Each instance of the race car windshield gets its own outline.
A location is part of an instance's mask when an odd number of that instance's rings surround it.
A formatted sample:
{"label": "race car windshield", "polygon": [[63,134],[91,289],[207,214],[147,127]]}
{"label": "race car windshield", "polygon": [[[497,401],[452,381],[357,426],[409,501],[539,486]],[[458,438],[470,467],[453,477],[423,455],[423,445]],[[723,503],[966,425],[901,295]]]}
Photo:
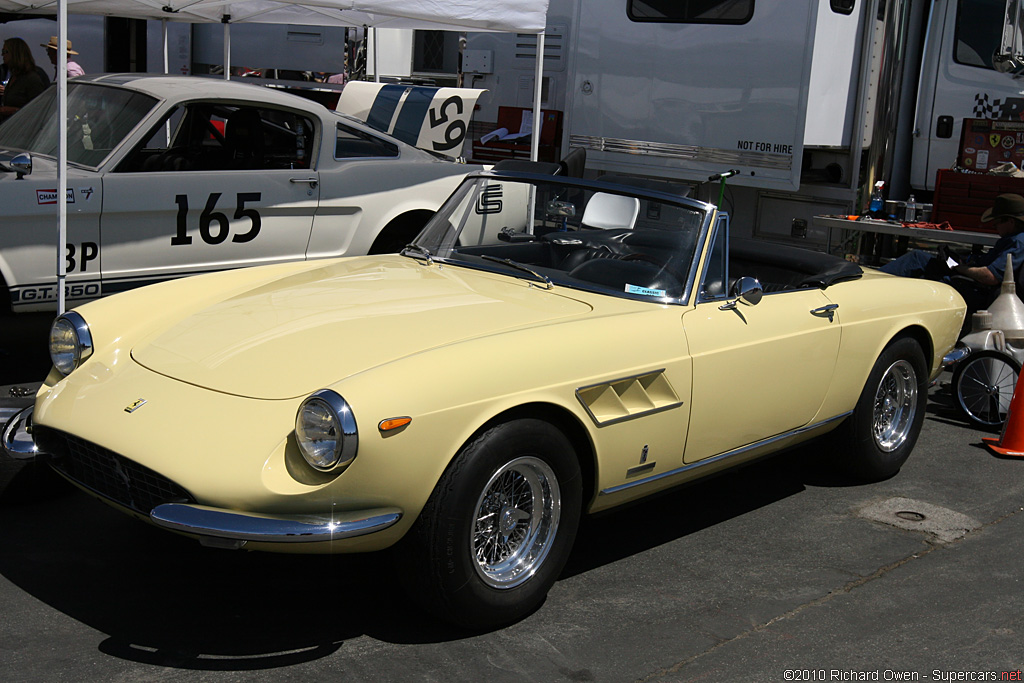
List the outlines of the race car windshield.
{"label": "race car windshield", "polygon": [[[68,88],[68,162],[90,167],[97,167],[157,104],[157,99],[129,90],[91,84],[71,83]],[[58,120],[56,87],[50,87],[20,110],[0,127],[0,149],[11,151],[22,151],[54,157],[58,156]]]}
{"label": "race car windshield", "polygon": [[457,265],[490,270],[542,282],[542,286],[567,287],[597,291],[635,299],[658,301],[683,301],[691,285],[696,248],[708,220],[707,206],[690,200],[607,185],[588,187],[588,182],[532,181],[494,176],[480,176],[467,179],[428,224],[413,244],[428,251],[437,259]]}

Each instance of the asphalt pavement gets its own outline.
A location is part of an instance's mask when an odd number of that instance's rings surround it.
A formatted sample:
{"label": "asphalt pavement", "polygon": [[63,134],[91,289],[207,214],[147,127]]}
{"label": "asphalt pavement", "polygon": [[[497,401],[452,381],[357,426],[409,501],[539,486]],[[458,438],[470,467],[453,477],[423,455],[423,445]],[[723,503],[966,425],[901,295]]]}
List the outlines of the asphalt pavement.
{"label": "asphalt pavement", "polygon": [[[47,470],[0,458],[0,678],[4,681],[489,681],[691,681],[1020,680],[1024,659],[1024,459],[995,457],[980,445],[985,433],[969,428],[950,408],[946,389],[935,386],[919,445],[899,475],[879,484],[853,485],[832,473],[829,452],[818,443],[584,522],[568,565],[541,608],[515,625],[479,635],[457,631],[419,612],[398,589],[387,555],[309,557],[211,549],[133,520],[54,479]],[[2,386],[0,408],[23,402]]]}

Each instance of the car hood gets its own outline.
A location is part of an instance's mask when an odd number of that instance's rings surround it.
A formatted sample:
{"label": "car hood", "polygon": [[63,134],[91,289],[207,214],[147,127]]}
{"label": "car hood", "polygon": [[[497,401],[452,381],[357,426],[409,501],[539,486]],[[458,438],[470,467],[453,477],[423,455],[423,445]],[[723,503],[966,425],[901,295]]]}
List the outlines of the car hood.
{"label": "car hood", "polygon": [[586,303],[535,287],[523,279],[457,267],[432,265],[400,256],[346,258],[288,276],[274,277],[241,293],[195,311],[159,333],[135,345],[131,353],[136,362],[153,371],[195,385],[230,394],[268,399],[301,397],[354,374],[416,353],[482,336],[585,314],[592,309]]}

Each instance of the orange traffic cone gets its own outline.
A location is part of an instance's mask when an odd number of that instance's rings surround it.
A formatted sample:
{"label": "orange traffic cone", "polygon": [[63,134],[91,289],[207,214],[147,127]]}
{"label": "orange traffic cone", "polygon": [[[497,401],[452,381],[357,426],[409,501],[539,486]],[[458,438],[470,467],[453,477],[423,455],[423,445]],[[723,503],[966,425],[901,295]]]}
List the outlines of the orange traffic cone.
{"label": "orange traffic cone", "polygon": [[1003,456],[1024,457],[1024,392],[1021,388],[1021,384],[1024,379],[1024,372],[1021,372],[1018,378],[1004,425],[999,439],[984,436],[982,440],[991,451]]}

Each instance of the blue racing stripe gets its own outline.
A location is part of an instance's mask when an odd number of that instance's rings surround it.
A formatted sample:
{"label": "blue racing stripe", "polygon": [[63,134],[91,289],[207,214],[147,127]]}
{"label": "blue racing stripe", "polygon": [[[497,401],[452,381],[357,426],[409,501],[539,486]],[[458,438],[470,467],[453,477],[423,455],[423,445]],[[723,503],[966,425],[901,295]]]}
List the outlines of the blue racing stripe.
{"label": "blue racing stripe", "polygon": [[401,98],[408,86],[391,84],[381,87],[370,109],[366,122],[372,129],[387,133],[395,111]]}
{"label": "blue racing stripe", "polygon": [[400,112],[392,136],[408,144],[415,146],[425,117],[438,88],[433,88],[420,86],[412,88],[404,103]]}

